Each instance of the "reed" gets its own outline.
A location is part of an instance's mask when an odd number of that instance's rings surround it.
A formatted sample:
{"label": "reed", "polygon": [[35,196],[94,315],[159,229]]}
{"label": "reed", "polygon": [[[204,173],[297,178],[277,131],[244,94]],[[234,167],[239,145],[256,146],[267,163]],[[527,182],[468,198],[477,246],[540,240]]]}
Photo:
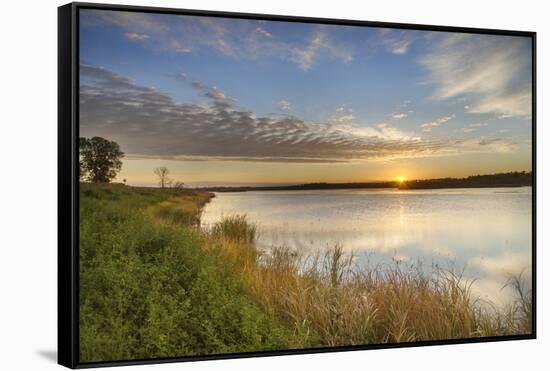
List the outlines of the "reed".
{"label": "reed", "polygon": [[506,308],[499,308],[473,297],[471,290],[472,281],[467,281],[459,274],[437,269],[429,275],[414,267],[400,264],[363,267],[356,266],[353,254],[347,254],[342,246],[336,246],[319,254],[300,253],[284,246],[261,252],[254,247],[252,234],[257,230],[252,226],[246,227],[247,221],[245,216],[232,216],[221,221],[212,228],[212,236],[229,259],[237,262],[250,293],[256,303],[271,316],[275,317],[292,328],[293,336],[289,341],[293,348],[389,343],[430,340],[454,339],[530,333],[531,314],[530,293],[523,288],[521,276],[509,282],[517,292],[517,299]]}
{"label": "reed", "polygon": [[199,228],[202,208],[214,195],[188,190],[167,190],[111,185],[80,184],[80,268],[79,272],[80,358],[82,362],[226,353],[349,345],[389,343],[531,333],[532,315],[531,293],[526,287],[522,276],[513,277],[505,284],[515,289],[516,299],[506,308],[495,307],[473,297],[470,283],[459,274],[440,270],[427,274],[414,267],[400,264],[370,267],[357,265],[353,256],[340,245],[319,253],[299,252],[286,247],[277,247],[264,251],[257,247],[257,228],[243,215],[228,216],[208,230]]}

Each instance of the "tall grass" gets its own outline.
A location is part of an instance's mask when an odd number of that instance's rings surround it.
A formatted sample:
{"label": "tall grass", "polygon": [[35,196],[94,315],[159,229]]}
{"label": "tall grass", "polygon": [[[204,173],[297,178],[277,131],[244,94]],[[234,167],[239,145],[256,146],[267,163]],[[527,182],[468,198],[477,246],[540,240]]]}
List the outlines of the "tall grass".
{"label": "tall grass", "polygon": [[254,241],[256,237],[256,227],[248,222],[245,215],[232,215],[234,216],[225,217],[222,222],[216,223],[211,230],[211,236],[218,240],[230,241],[242,244],[245,247],[249,247]]}
{"label": "tall grass", "polygon": [[201,230],[199,224],[202,208],[211,198],[211,194],[186,190],[137,188],[120,185],[98,185],[81,184],[80,192],[80,361],[87,362],[221,353],[364,344],[371,344],[531,333],[531,292],[525,289],[521,276],[507,282],[517,293],[516,301],[504,309],[486,305],[472,296],[469,283],[450,272],[436,271],[429,275],[400,265],[363,268],[356,265],[353,257],[340,246],[315,254],[302,253],[283,247],[263,251],[256,247],[257,228],[242,215],[228,216],[208,230]]}
{"label": "tall grass", "polygon": [[255,228],[247,225],[246,218],[234,216],[225,219],[213,227],[212,232],[218,244],[222,235],[222,247],[229,259],[239,259],[242,275],[253,298],[268,314],[286,323],[292,328],[293,336],[289,340],[292,347],[310,347],[389,343],[428,340],[465,338],[530,333],[531,314],[530,293],[525,292],[519,279],[511,283],[519,294],[517,300],[507,308],[497,308],[475,299],[471,292],[472,281],[464,281],[460,275],[439,270],[427,275],[419,269],[404,268],[398,264],[371,268],[361,268],[356,265],[352,255],[346,254],[340,245],[319,254],[307,255],[282,246],[262,253],[253,247]]}
{"label": "tall grass", "polygon": [[513,305],[509,308],[510,316],[515,321],[511,321],[511,326],[515,327],[518,333],[532,333],[532,291],[526,287],[523,277],[523,270],[519,275],[510,277],[506,285],[513,288],[516,295]]}
{"label": "tall grass", "polygon": [[204,354],[280,349],[288,346],[287,328],[265,314],[249,296],[244,283],[234,264],[227,264],[225,257],[215,252],[204,250],[205,237],[195,225],[200,206],[211,196],[190,191],[180,192],[169,190],[137,188],[114,185],[96,185],[82,184],[80,191],[80,271],[79,300],[80,362],[108,361]]}
{"label": "tall grass", "polygon": [[174,224],[192,225],[196,226],[200,225],[200,218],[202,213],[202,209],[205,204],[209,202],[214,195],[206,192],[186,191],[179,190],[175,197],[169,198],[150,207],[148,211],[155,217],[164,221],[170,222]]}

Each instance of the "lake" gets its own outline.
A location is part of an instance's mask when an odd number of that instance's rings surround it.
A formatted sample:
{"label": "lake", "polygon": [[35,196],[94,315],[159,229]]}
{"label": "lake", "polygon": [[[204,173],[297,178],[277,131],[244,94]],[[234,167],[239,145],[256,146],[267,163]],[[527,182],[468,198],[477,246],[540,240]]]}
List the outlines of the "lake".
{"label": "lake", "polygon": [[501,305],[512,300],[512,291],[504,286],[510,274],[518,274],[523,271],[526,285],[530,288],[532,235],[532,187],[515,188],[490,188],[417,190],[373,189],[294,191],[263,191],[220,193],[207,205],[202,216],[202,225],[207,228],[224,216],[244,213],[258,228],[257,245],[265,250],[273,246],[287,246],[300,250],[316,251],[339,244],[357,257],[358,264],[396,264],[421,266],[428,274],[437,267],[463,273],[465,279],[476,279],[472,288],[475,295]]}

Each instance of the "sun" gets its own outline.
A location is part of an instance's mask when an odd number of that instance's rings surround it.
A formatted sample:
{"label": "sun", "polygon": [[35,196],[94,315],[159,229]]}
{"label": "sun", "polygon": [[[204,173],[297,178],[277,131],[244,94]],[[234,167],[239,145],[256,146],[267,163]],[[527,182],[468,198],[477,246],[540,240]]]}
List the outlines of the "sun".
{"label": "sun", "polygon": [[404,176],[398,176],[397,179],[398,182],[401,183],[405,182],[406,181],[406,177]]}

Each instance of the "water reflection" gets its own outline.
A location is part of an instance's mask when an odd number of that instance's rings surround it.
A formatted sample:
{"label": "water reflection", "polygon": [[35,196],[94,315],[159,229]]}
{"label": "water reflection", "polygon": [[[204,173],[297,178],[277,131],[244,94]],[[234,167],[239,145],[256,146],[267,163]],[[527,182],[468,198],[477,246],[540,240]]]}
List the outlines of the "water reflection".
{"label": "water reflection", "polygon": [[220,193],[206,208],[201,221],[206,226],[221,219],[224,215],[245,214],[257,225],[259,232],[257,244],[264,248],[284,245],[299,249],[322,249],[340,244],[357,255],[359,264],[387,264],[396,260],[416,264],[420,261],[428,272],[435,266],[447,269],[464,270],[464,278],[476,278],[473,289],[477,295],[502,304],[512,299],[510,289],[502,288],[509,275],[524,272],[524,276],[530,281],[531,243],[531,187],[510,188],[397,191],[389,189],[369,190],[291,191]]}

